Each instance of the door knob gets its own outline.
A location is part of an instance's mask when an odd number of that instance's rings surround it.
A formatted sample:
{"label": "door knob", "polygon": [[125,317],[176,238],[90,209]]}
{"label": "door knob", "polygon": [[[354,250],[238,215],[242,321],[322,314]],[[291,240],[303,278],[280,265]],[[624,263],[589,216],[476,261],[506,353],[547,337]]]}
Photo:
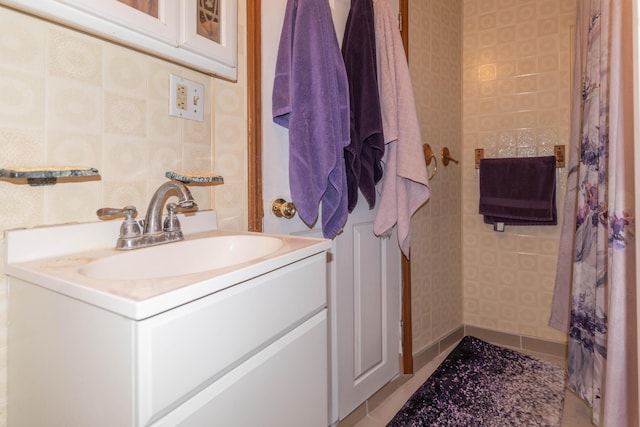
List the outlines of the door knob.
{"label": "door knob", "polygon": [[287,202],[283,198],[278,198],[272,202],[272,212],[275,216],[279,217],[283,217],[287,219],[290,219],[294,217],[296,213],[295,205],[291,202]]}

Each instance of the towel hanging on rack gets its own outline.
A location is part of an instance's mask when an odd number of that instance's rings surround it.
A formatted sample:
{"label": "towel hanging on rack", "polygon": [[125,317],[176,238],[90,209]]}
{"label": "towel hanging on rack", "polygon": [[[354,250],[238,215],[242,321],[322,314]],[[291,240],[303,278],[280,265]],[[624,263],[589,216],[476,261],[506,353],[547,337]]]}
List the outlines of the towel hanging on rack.
{"label": "towel hanging on rack", "polygon": [[494,230],[497,224],[512,225],[557,225],[557,219],[555,195],[556,189],[555,156],[520,158],[504,158],[482,159],[480,163],[480,190],[479,213],[484,215],[484,222],[488,224],[494,224]]}
{"label": "towel hanging on rack", "polygon": [[373,5],[370,0],[351,0],[351,6],[346,24],[342,48],[349,84],[351,119],[350,145],[346,147],[345,153],[348,193],[348,210],[353,212],[358,200],[359,189],[372,210],[376,201],[376,185],[382,177],[383,172],[381,162],[384,152],[384,141],[378,88],[375,31],[374,26]]}
{"label": "towel hanging on rack", "polygon": [[292,199],[300,217],[310,227],[318,220],[318,209],[321,204],[323,233],[325,238],[333,238],[340,233],[347,219],[347,189],[344,156],[344,149],[349,143],[349,104],[347,75],[333,23],[329,3],[325,0],[288,0],[278,51],[272,97],[273,121],[289,129],[289,179]]}
{"label": "towel hanging on rack", "polygon": [[398,241],[403,254],[409,258],[411,242],[411,218],[421,205],[427,202],[431,195],[427,170],[423,154],[422,141],[409,70],[395,13],[387,0],[377,0],[374,4],[374,17],[377,52],[379,88],[385,148],[383,159],[384,175],[378,186],[380,190],[380,201],[374,224],[374,233],[379,236],[387,234],[397,224]]}

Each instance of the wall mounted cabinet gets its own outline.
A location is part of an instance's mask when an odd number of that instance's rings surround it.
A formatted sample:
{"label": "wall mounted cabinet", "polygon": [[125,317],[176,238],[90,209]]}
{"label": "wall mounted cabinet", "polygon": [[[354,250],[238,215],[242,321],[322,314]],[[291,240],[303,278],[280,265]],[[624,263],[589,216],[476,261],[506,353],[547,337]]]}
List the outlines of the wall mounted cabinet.
{"label": "wall mounted cabinet", "polygon": [[232,80],[237,78],[236,60],[237,56],[237,0],[228,0],[196,1],[192,0],[165,0],[149,1],[127,0],[44,0],[35,2],[31,0],[0,0],[1,4],[107,39],[202,72]]}

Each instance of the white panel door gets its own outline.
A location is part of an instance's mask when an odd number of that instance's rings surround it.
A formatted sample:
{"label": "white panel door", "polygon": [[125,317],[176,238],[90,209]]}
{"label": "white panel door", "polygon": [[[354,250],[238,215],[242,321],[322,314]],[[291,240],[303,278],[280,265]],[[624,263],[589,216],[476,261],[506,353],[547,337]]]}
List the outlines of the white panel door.
{"label": "white panel door", "polygon": [[[349,216],[344,232],[335,239],[329,254],[328,275],[331,368],[330,389],[330,420],[332,424],[343,418],[399,373],[400,336],[399,332],[401,275],[400,270],[400,253],[395,235],[388,239],[377,238],[373,233],[373,223],[377,209],[369,210],[364,200],[360,200],[355,210]],[[271,97],[276,59],[286,0],[262,1],[262,99],[263,165],[264,230],[269,233],[296,234],[320,237],[322,233],[318,226],[311,230],[296,216],[289,220],[275,217],[271,212],[271,201],[281,197],[290,201],[288,174],[288,130],[273,123],[271,113]],[[338,40],[341,41],[350,5],[350,0],[330,0]],[[398,0],[390,0],[396,7]]]}
{"label": "white panel door", "polygon": [[335,341],[335,350],[333,354],[335,381],[334,393],[337,393],[337,416],[342,419],[399,373],[400,333],[400,298],[401,280],[400,253],[395,232],[390,238],[380,239],[373,234],[374,210],[369,210],[363,197],[350,216],[343,232],[335,241],[332,249],[334,280],[331,284]]}

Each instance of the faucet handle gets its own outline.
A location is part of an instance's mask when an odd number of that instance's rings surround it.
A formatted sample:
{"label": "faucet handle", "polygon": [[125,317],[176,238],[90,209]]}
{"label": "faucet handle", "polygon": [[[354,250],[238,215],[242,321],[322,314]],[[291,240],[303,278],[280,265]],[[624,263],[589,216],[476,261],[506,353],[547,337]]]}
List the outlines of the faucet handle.
{"label": "faucet handle", "polygon": [[133,219],[137,214],[137,210],[135,206],[129,205],[122,208],[101,208],[96,211],[96,215],[100,218],[110,219],[110,217],[114,217],[118,216],[125,215],[126,219]]}
{"label": "faucet handle", "polygon": [[124,215],[125,219],[120,228],[120,238],[131,238],[140,236],[141,232],[140,226],[136,220],[137,210],[135,206],[129,205],[121,209],[113,208],[101,208],[96,212],[99,217],[108,219],[110,217]]}
{"label": "faucet handle", "polygon": [[176,211],[179,206],[174,203],[168,203],[166,206],[168,214],[164,221],[163,228],[163,232],[174,232],[182,230],[180,224],[178,217],[176,215]]}

